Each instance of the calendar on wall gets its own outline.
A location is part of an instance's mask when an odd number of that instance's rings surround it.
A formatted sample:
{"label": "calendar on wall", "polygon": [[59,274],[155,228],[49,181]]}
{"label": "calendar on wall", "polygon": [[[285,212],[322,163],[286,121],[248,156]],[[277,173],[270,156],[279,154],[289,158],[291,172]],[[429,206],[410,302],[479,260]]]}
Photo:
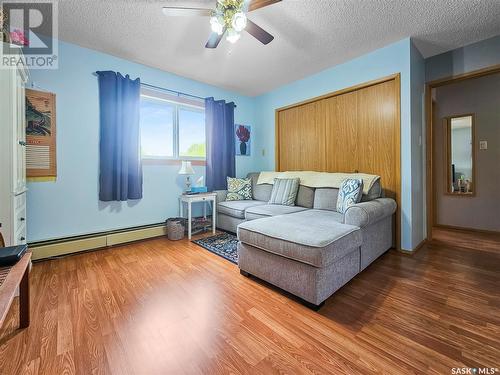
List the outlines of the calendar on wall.
{"label": "calendar on wall", "polygon": [[56,118],[55,103],[56,97],[54,93],[47,92],[30,89],[26,89],[26,173],[28,178],[44,178],[53,179],[57,176],[56,153]]}

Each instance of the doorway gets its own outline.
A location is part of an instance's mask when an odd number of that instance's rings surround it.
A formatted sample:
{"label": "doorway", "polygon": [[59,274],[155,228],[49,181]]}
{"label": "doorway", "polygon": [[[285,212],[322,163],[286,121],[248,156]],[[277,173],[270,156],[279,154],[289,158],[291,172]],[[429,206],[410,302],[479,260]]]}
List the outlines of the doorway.
{"label": "doorway", "polygon": [[433,239],[433,230],[440,229],[463,230],[471,232],[483,232],[500,233],[500,200],[497,195],[500,184],[500,117],[500,65],[458,76],[428,83],[426,87],[426,96],[427,170],[427,231],[429,240]]}

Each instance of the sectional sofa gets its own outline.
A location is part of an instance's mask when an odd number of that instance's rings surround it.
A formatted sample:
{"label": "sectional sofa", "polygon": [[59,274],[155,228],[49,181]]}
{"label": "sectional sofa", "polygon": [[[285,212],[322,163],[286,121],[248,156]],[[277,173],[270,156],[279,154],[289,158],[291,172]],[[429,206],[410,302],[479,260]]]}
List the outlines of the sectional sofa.
{"label": "sectional sofa", "polygon": [[238,265],[242,274],[246,276],[252,275],[264,280],[299,297],[309,306],[316,309],[320,307],[325,300],[383,253],[393,246],[393,225],[396,202],[392,199],[382,197],[383,193],[379,179],[374,183],[366,194],[363,194],[361,202],[351,207],[343,214],[336,212],[338,188],[316,188],[300,185],[295,206],[268,205],[273,185],[269,184],[258,184],[259,173],[252,173],[246,176],[252,180],[253,200],[225,201],[227,191],[217,191],[217,225],[220,229],[238,234]]}

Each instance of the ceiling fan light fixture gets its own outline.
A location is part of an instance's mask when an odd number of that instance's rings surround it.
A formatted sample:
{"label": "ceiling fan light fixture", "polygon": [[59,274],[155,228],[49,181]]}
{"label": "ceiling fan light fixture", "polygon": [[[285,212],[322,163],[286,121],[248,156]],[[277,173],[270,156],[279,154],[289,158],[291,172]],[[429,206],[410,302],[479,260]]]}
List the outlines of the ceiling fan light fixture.
{"label": "ceiling fan light fixture", "polygon": [[239,32],[232,28],[230,28],[227,33],[226,40],[231,43],[233,44],[237,42],[240,38],[241,36]]}
{"label": "ceiling fan light fixture", "polygon": [[235,13],[232,20],[232,28],[238,32],[240,32],[244,30],[247,24],[247,18],[245,14],[246,13],[240,12]]}
{"label": "ceiling fan light fixture", "polygon": [[220,22],[219,18],[216,16],[212,16],[210,19],[211,28],[213,32],[217,33],[218,35],[222,35],[224,28],[224,24]]}

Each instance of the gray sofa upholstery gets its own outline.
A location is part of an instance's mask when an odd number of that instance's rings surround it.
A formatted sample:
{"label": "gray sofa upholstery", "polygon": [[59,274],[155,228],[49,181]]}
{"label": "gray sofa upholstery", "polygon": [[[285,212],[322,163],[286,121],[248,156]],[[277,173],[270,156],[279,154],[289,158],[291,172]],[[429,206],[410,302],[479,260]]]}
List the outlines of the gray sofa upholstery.
{"label": "gray sofa upholstery", "polygon": [[245,212],[245,220],[252,220],[274,216],[288,214],[305,210],[308,208],[297,206],[288,206],[272,204],[265,204],[249,207]]}
{"label": "gray sofa upholstery", "polygon": [[218,191],[218,208],[217,226],[226,231],[237,233],[239,241],[238,248],[238,265],[242,273],[254,275],[295,295],[314,306],[318,306],[327,298],[382,254],[393,246],[393,219],[397,203],[392,199],[380,197],[383,193],[379,182],[373,185],[368,194],[364,194],[361,202],[351,207],[343,214],[336,212],[338,189],[330,188],[312,188],[300,185],[295,206],[287,206],[268,204],[272,189],[272,185],[265,184],[257,185],[259,173],[252,173],[247,176],[252,179],[253,200],[241,201],[225,201],[225,191]]}

